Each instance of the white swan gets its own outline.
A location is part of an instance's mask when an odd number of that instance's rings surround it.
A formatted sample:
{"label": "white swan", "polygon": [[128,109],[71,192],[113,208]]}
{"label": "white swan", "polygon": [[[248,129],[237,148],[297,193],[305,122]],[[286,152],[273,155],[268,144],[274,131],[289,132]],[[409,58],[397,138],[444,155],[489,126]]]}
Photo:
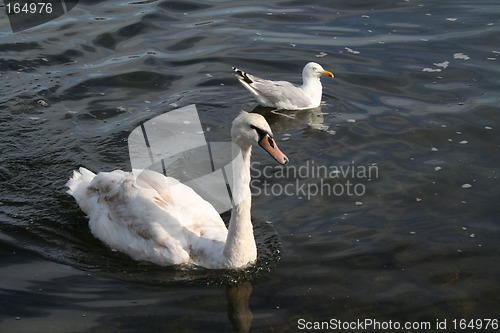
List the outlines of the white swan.
{"label": "white swan", "polygon": [[322,66],[314,62],[310,62],[305,65],[302,72],[303,84],[298,86],[286,81],[276,81],[266,80],[247,73],[237,68],[233,67],[237,77],[243,86],[253,95],[260,105],[267,107],[273,107],[279,109],[284,109],[293,110],[314,108],[320,106],[322,95],[322,87],[320,79],[321,75],[335,77],[331,72],[324,70]]}
{"label": "white swan", "polygon": [[243,161],[240,169],[234,172],[236,180],[233,194],[240,199],[232,211],[228,229],[213,206],[188,187],[171,178],[150,170],[145,170],[136,176],[132,173],[119,170],[95,174],[84,168],[74,171],[72,178],[65,184],[70,188],[67,192],[75,198],[79,206],[88,217],[90,229],[95,236],[112,248],[127,254],[137,260],[146,260],[160,265],[191,264],[213,269],[240,268],[253,264],[258,257],[251,219],[250,163],[251,147],[258,144],[268,152],[281,164],[286,164],[289,160],[279,149],[273,138],[270,127],[264,117],[258,114],[242,112],[233,122],[231,131],[232,141],[240,147]]}

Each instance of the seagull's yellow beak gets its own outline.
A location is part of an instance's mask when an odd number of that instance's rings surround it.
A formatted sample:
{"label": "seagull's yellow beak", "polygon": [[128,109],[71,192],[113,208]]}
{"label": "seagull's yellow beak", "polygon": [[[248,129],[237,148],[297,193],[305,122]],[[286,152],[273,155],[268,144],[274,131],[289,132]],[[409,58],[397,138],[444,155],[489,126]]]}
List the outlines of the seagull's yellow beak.
{"label": "seagull's yellow beak", "polygon": [[324,70],[326,71],[320,72],[320,74],[333,78],[334,76],[334,74],[332,72],[328,71]]}

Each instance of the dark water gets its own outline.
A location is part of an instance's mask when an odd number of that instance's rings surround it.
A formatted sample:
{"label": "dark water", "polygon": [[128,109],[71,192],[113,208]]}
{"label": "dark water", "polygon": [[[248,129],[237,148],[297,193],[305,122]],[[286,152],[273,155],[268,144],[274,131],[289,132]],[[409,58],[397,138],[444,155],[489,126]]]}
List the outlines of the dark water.
{"label": "dark water", "polygon": [[[370,319],[386,322],[432,323],[429,329],[400,331],[438,331],[436,320],[447,321],[447,331],[454,331],[453,319],[499,319],[499,238],[500,92],[500,4],[496,1],[362,1],[281,1],[260,3],[247,1],[82,1],[64,17],[13,35],[4,12],[0,9],[0,126],[1,130],[0,199],[0,327],[3,332],[153,332],[157,331],[204,332],[250,331],[255,332],[300,331],[298,323],[336,319],[347,322]],[[255,193],[253,209],[260,254],[259,266],[242,273],[162,268],[135,262],[107,248],[91,236],[84,217],[72,199],[64,193],[64,184],[73,169],[81,165],[95,171],[130,168],[127,135],[143,122],[181,106],[196,104],[208,140],[226,141],[231,121],[241,109],[251,111],[257,104],[235,80],[230,69],[233,65],[270,78],[299,81],[302,66],[308,61],[316,61],[335,73],[335,79],[323,78],[324,104],[317,110],[279,114],[257,108],[270,121],[281,149],[289,156],[294,174],[283,174],[263,152],[255,152]],[[313,174],[320,166],[328,167],[329,176]],[[357,193],[347,194],[348,182],[357,188]],[[357,173],[334,176],[349,167]],[[290,183],[287,193],[276,193]]]}

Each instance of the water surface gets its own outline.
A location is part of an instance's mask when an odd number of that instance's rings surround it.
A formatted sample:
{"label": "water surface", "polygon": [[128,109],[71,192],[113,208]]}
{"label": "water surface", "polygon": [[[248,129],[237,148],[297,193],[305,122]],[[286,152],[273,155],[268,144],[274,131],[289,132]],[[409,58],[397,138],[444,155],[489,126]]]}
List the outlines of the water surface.
{"label": "water surface", "polygon": [[[298,320],[315,321],[371,319],[404,322],[432,322],[434,332],[436,320],[498,318],[499,302],[498,230],[499,166],[499,29],[500,5],[495,1],[363,1],[272,2],[230,1],[82,1],[66,15],[38,27],[12,34],[4,13],[0,18],[0,125],[1,129],[0,200],[1,305],[0,324],[2,331],[31,332],[39,330],[54,332],[238,331],[267,332],[299,331]],[[261,193],[253,198],[253,213],[260,241],[261,264],[253,272],[217,274],[136,263],[104,246],[90,234],[85,218],[63,187],[72,170],[81,165],[95,171],[130,168],[127,146],[128,134],[143,122],[190,103],[196,105],[209,141],[227,141],[232,120],[240,110],[262,112],[271,124],[281,149],[291,160],[290,168],[305,166],[306,175],[284,176],[263,151],[254,151],[256,192],[267,181],[275,190],[290,184],[288,193]],[[335,79],[323,78],[323,104],[319,109],[284,114],[258,108],[251,96],[232,76],[231,65],[271,78],[299,82],[301,69],[307,61],[316,61],[335,73]],[[377,174],[318,177],[311,173],[311,165],[332,168],[377,167]],[[366,190],[360,195],[304,192],[299,189],[339,189],[349,181]]]}

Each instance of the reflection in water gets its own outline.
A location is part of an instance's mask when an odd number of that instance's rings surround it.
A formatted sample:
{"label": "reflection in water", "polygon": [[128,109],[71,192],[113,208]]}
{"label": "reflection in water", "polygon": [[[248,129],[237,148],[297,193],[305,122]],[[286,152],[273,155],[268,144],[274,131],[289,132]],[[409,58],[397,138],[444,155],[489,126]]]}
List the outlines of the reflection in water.
{"label": "reflection in water", "polygon": [[245,282],[235,285],[228,285],[226,288],[226,292],[228,311],[228,316],[235,332],[240,333],[248,332],[250,329],[253,316],[249,306],[249,299],[252,292],[252,286],[250,282]]}
{"label": "reflection in water", "polygon": [[328,131],[329,127],[324,124],[324,119],[321,107],[303,110],[279,110],[258,106],[251,111],[263,115],[269,123],[275,133],[301,128],[305,125],[317,130]]}
{"label": "reflection in water", "polygon": [[[335,69],[336,81],[325,87],[322,109],[284,112],[256,108],[269,120],[274,132],[286,137],[290,160],[300,166],[309,160],[325,165],[377,163],[381,177],[369,183],[364,198],[317,196],[308,200],[295,197],[256,197],[253,214],[264,219],[258,226],[267,228],[266,219],[272,220],[280,235],[258,241],[274,251],[260,254],[261,262],[249,276],[251,281],[278,261],[281,241],[284,254],[280,267],[264,277],[251,295],[256,300],[271,294],[281,313],[308,314],[313,320],[335,315],[347,321],[365,318],[420,320],[424,318],[484,318],[498,314],[498,259],[499,135],[498,78],[498,1],[427,1],[317,1],[313,9],[306,1],[283,1],[249,6],[247,2],[98,1],[81,1],[66,18],[18,34],[2,29],[0,107],[1,154],[0,233],[2,256],[0,319],[1,331],[30,332],[50,315],[52,331],[69,331],[139,331],[188,331],[221,332],[219,324],[229,326],[221,287],[243,279],[224,273],[214,276],[205,272],[162,269],[138,263],[102,245],[89,232],[86,219],[62,189],[71,169],[89,160],[97,169],[130,168],[126,140],[131,131],[146,120],[184,105],[197,104],[207,139],[216,143],[227,136],[231,120],[242,107],[256,104],[251,96],[242,92],[229,67],[235,65],[271,73],[291,73],[309,57]],[[255,304],[252,326],[264,331],[285,331],[291,327],[271,309]],[[52,278],[56,268],[51,262],[63,263],[82,271],[65,278]],[[44,264],[23,260],[18,249],[14,256],[9,244],[32,251]],[[216,305],[221,318],[214,319],[209,307],[196,306],[202,300]],[[350,124],[320,131],[338,120]],[[338,130],[333,138],[327,131]],[[272,283],[274,278],[287,283]]]}
{"label": "reflection in water", "polygon": [[[0,248],[0,286],[0,299],[0,331],[5,332],[31,332],[42,331],[61,332],[76,331],[109,332],[164,332],[193,331],[178,329],[194,325],[198,327],[196,331],[211,332],[229,331],[229,327],[233,327],[234,332],[248,332],[252,323],[252,314],[249,308],[249,299],[252,292],[251,282],[226,282],[225,300],[223,287],[211,288],[201,284],[197,286],[186,284],[162,288],[155,284],[154,288],[142,284],[116,281],[114,276],[111,280],[67,266],[41,260],[31,253],[18,248],[11,248]],[[205,323],[206,304],[212,304],[220,315],[214,316],[209,324]],[[243,272],[233,271],[235,275]]]}

